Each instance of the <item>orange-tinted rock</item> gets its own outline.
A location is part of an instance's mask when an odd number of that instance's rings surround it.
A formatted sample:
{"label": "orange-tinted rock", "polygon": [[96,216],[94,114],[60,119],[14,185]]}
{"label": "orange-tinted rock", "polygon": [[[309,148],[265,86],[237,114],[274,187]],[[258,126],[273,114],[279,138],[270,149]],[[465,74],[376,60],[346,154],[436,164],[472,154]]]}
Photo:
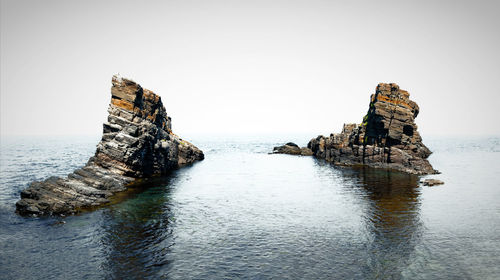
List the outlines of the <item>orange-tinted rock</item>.
{"label": "orange-tinted rock", "polygon": [[112,104],[123,109],[124,109],[128,111],[132,111],[134,108],[134,104],[131,103],[125,100],[112,98],[111,103]]}

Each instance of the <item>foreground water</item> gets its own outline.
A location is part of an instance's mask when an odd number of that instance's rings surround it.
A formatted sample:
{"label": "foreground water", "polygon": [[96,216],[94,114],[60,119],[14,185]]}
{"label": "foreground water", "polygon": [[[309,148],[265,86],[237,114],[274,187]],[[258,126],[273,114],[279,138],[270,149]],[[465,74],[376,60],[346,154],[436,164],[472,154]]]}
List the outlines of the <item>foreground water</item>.
{"label": "foreground water", "polygon": [[418,177],[382,170],[338,168],[313,158],[266,154],[276,145],[295,139],[298,144],[306,144],[308,136],[260,137],[217,137],[199,136],[190,139],[206,152],[206,160],[190,167],[179,170],[167,177],[148,181],[148,188],[122,194],[115,204],[76,216],[61,218],[21,218],[14,213],[20,191],[31,181],[43,179],[52,175],[64,175],[83,165],[95,149],[98,137],[18,137],[2,138],[0,160],[0,279],[99,279],[103,278],[130,279],[223,279],[227,278],[356,279],[498,279],[500,275],[500,199],[500,138],[424,138],[426,144],[435,152],[431,157],[431,164],[444,173],[433,177],[446,181],[445,186],[421,187]]}

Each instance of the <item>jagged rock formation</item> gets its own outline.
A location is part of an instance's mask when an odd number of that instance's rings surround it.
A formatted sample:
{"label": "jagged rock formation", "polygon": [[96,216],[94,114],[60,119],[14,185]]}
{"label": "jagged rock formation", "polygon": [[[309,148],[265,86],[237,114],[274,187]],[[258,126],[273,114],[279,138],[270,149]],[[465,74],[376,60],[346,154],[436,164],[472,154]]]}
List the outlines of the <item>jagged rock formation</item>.
{"label": "jagged rock formation", "polygon": [[320,136],[311,140],[308,145],[316,157],[321,158],[339,165],[368,165],[373,167],[388,168],[414,174],[433,174],[437,173],[427,160],[431,152],[422,142],[415,123],[415,119],[419,112],[419,107],[415,102],[409,99],[409,92],[400,89],[395,83],[382,83],[377,86],[375,94],[372,94],[368,112],[364,118],[362,124],[345,124],[341,133],[337,134],[332,134],[328,137]]}
{"label": "jagged rock formation", "polygon": [[284,145],[275,147],[274,146],[272,154],[285,154],[296,155],[309,156],[313,155],[312,151],[309,148],[305,147],[300,148],[297,144],[290,142]]}
{"label": "jagged rock formation", "polygon": [[103,126],[103,136],[97,147],[95,154],[84,167],[76,170],[65,178],[50,177],[44,181],[31,183],[29,187],[21,192],[21,199],[16,204],[17,212],[24,215],[72,214],[83,208],[95,206],[108,202],[111,195],[116,192],[126,190],[128,185],[138,178],[164,174],[176,168],[204,159],[204,153],[193,145],[173,134],[171,128],[171,119],[166,112],[160,97],[151,91],[143,88],[133,81],[113,76],[111,92],[112,96],[108,111],[108,120]]}

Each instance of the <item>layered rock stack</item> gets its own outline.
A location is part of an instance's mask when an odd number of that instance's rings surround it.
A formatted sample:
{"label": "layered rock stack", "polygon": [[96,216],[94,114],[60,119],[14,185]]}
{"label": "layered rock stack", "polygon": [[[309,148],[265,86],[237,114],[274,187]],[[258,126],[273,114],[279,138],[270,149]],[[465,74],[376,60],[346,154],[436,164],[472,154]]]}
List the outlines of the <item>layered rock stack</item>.
{"label": "layered rock stack", "polygon": [[322,136],[312,139],[307,145],[313,152],[314,156],[339,165],[365,165],[396,170],[419,175],[437,173],[427,160],[431,152],[422,142],[415,123],[415,119],[419,112],[419,107],[415,102],[409,99],[409,92],[400,89],[395,83],[382,83],[377,86],[375,94],[372,94],[368,112],[364,118],[362,124],[345,124],[341,133],[337,134],[332,134],[328,137]]}
{"label": "layered rock stack", "polygon": [[109,197],[116,192],[126,190],[128,185],[138,178],[167,174],[169,171],[205,158],[203,152],[193,145],[173,134],[171,128],[171,119],[166,112],[160,97],[151,91],[143,88],[133,81],[114,76],[112,80],[111,97],[108,120],[103,126],[103,135],[95,154],[84,167],[76,170],[65,178],[50,177],[44,181],[31,183],[29,187],[21,192],[21,199],[16,204],[17,212],[23,215],[48,215],[73,214],[84,208],[95,206],[109,202]]}

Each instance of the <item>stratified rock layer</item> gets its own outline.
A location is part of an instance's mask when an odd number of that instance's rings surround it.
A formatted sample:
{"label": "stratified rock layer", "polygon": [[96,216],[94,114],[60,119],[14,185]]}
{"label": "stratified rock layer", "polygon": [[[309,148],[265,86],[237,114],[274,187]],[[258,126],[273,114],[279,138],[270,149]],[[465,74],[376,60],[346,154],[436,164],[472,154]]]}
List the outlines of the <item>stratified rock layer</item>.
{"label": "stratified rock layer", "polygon": [[128,185],[138,178],[165,174],[174,169],[204,159],[204,153],[193,145],[173,134],[171,128],[171,118],[168,117],[160,97],[151,91],[144,89],[138,84],[132,81],[114,76],[112,80],[111,97],[108,120],[103,126],[103,135],[95,154],[84,167],[76,170],[65,178],[50,177],[44,181],[31,183],[29,187],[21,192],[21,199],[16,204],[17,212],[23,215],[55,215],[76,213],[80,209],[95,206],[109,202],[109,197],[116,192],[126,190]]}
{"label": "stratified rock layer", "polygon": [[372,94],[369,109],[361,124],[345,124],[341,133],[337,134],[332,134],[328,137],[320,136],[311,140],[308,145],[316,157],[321,158],[339,165],[368,165],[374,167],[387,168],[420,175],[437,173],[427,160],[431,152],[422,142],[415,123],[415,119],[419,112],[419,107],[415,102],[409,99],[409,92],[400,89],[398,85],[391,83],[382,83],[377,86],[375,94]]}

